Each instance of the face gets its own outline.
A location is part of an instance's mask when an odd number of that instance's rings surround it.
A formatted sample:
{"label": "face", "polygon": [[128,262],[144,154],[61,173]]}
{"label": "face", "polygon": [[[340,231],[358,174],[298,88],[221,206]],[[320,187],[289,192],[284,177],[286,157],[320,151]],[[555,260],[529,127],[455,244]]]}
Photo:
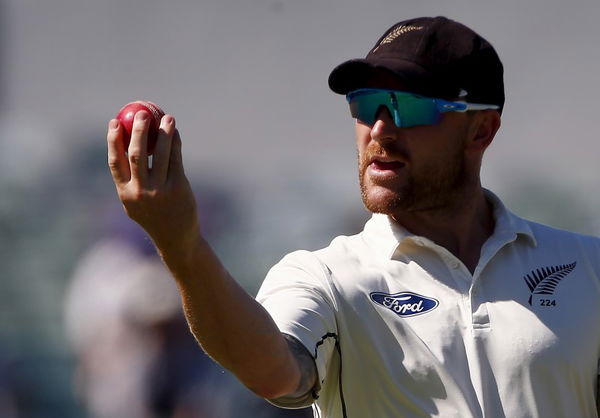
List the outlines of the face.
{"label": "face", "polygon": [[378,120],[372,125],[367,125],[357,121],[355,130],[358,150],[360,186],[364,205],[372,212],[391,215],[408,212],[430,211],[445,208],[453,203],[469,182],[469,178],[465,156],[464,147],[469,129],[469,116],[465,113],[452,112],[444,113],[441,121],[436,125],[401,128],[396,127],[388,111],[383,109],[378,116]]}

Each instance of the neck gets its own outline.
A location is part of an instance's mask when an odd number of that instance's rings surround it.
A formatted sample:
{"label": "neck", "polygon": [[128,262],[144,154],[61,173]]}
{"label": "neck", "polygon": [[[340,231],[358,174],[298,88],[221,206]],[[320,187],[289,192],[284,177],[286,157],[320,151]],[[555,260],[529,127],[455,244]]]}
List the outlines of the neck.
{"label": "neck", "polygon": [[483,189],[479,185],[471,190],[466,190],[458,195],[454,200],[445,206],[419,211],[406,211],[393,214],[392,218],[413,234],[425,237],[445,248],[462,261],[472,274],[478,263],[482,246],[493,232],[495,223],[491,206],[485,197]]}

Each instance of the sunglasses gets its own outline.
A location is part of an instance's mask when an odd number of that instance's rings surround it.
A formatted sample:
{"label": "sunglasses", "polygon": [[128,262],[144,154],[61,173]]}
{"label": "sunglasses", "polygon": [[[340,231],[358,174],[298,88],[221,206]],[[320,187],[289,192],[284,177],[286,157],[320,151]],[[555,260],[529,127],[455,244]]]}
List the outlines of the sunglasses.
{"label": "sunglasses", "polygon": [[477,104],[426,97],[402,91],[378,89],[358,89],[347,94],[346,98],[349,104],[352,117],[368,125],[373,125],[378,119],[378,113],[382,107],[387,108],[397,127],[402,128],[424,125],[435,125],[441,120],[442,112],[464,112],[470,110],[500,109],[498,105]]}

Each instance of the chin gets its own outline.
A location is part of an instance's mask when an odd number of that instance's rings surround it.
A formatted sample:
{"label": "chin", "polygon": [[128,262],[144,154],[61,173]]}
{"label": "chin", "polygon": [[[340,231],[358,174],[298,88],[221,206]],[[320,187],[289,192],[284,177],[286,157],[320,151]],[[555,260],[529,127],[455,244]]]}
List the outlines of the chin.
{"label": "chin", "polygon": [[375,190],[372,189],[368,190],[363,190],[362,195],[363,203],[368,211],[375,213],[380,213],[390,215],[403,208],[403,199],[401,194],[384,188],[375,188]]}

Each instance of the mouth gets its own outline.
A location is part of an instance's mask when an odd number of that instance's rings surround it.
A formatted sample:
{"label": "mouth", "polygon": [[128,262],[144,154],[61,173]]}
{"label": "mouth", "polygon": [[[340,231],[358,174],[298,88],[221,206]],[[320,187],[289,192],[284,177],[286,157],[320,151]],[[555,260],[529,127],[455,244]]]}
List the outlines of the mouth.
{"label": "mouth", "polygon": [[368,165],[371,170],[384,172],[387,171],[395,171],[399,170],[405,166],[405,163],[400,161],[381,158],[373,158]]}

